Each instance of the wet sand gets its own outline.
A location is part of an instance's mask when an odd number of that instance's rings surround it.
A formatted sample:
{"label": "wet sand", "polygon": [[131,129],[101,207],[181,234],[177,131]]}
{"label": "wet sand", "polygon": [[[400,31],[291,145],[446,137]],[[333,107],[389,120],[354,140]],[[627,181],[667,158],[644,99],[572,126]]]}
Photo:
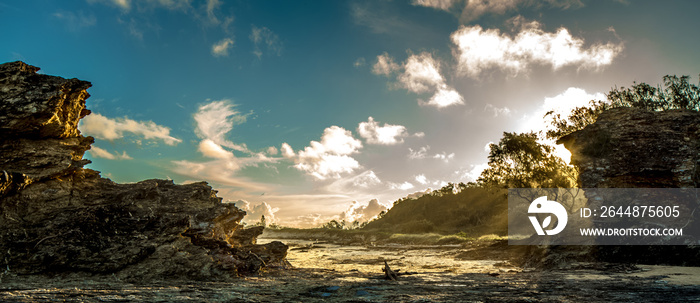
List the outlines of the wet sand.
{"label": "wet sand", "polygon": [[[545,271],[516,267],[503,260],[463,260],[456,257],[465,251],[461,246],[414,246],[400,245],[368,246],[349,246],[284,239],[290,246],[288,259],[294,267],[290,269],[269,269],[256,276],[241,278],[240,283],[198,282],[193,281],[156,283],[145,285],[136,285],[107,278],[86,279],[76,276],[65,276],[56,278],[3,276],[0,285],[0,302],[38,302],[61,301],[86,302],[333,302],[564,302],[663,302],[700,301],[700,268],[664,266],[587,266],[581,263],[576,269]],[[397,282],[381,279],[384,260],[394,269],[416,274],[400,276]],[[260,239],[264,243],[272,239]]]}

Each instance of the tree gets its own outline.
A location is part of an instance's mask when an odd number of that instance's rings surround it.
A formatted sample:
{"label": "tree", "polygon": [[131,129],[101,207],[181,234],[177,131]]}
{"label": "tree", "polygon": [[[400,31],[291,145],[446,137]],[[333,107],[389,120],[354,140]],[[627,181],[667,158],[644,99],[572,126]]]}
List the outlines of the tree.
{"label": "tree", "polygon": [[488,168],[484,170],[477,181],[487,187],[516,188],[567,188],[575,186],[576,171],[573,167],[566,165],[562,159],[553,154],[553,147],[539,143],[537,134],[532,132],[519,134],[505,132],[498,144],[490,144]]}
{"label": "tree", "polygon": [[589,106],[575,108],[566,118],[551,111],[545,114],[545,118],[550,117],[553,130],[547,131],[546,136],[551,139],[556,139],[573,132],[579,130],[596,121],[598,115],[607,109],[621,107],[631,107],[657,111],[676,109],[700,110],[700,87],[689,83],[690,77],[686,76],[679,77],[667,75],[663,77],[664,88],[651,86],[645,83],[638,84],[635,82],[631,88],[614,88],[606,95],[607,101],[594,100],[590,102]]}

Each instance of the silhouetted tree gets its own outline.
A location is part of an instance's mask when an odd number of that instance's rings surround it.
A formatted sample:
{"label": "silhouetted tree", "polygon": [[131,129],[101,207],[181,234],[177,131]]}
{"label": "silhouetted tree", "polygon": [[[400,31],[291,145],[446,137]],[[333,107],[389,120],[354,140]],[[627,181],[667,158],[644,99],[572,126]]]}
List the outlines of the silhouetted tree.
{"label": "silhouetted tree", "polygon": [[566,188],[575,186],[576,174],[575,168],[569,166],[560,158],[554,155],[552,147],[538,142],[537,133],[523,133],[519,134],[505,132],[498,144],[490,144],[488,168],[483,171],[478,180],[479,183],[487,187],[516,188]]}

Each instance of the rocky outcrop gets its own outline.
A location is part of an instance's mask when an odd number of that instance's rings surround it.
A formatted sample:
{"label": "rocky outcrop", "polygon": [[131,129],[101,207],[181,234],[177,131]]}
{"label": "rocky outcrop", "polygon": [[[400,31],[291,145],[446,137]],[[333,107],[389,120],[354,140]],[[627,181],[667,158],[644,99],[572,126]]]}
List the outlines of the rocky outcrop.
{"label": "rocky outcrop", "polygon": [[583,188],[697,188],[700,183],[700,112],[687,110],[672,110],[660,112],[654,112],[633,108],[614,108],[600,114],[596,122],[578,131],[561,138],[557,143],[562,144],[572,152],[571,162],[580,169],[579,186]]}
{"label": "rocky outcrop", "polygon": [[[584,188],[697,188],[700,183],[700,112],[688,110],[672,110],[657,112],[625,107],[607,110],[600,114],[595,123],[559,139],[557,143],[563,144],[572,153],[571,162],[579,168],[579,187]],[[664,219],[654,219],[657,224],[670,227],[683,227],[686,232],[683,236],[683,240],[687,245],[662,245],[666,239],[661,237],[645,242],[653,245],[623,245],[584,247],[580,249],[588,259],[618,262],[636,262],[650,264],[666,264],[698,266],[700,262],[700,249],[697,245],[699,240],[696,233],[700,228],[700,213],[697,199],[680,199],[669,191],[656,190],[646,198],[671,203],[680,207],[680,213],[685,215],[682,222],[671,217]],[[630,205],[625,203],[626,197],[614,197],[612,193],[595,190],[587,190],[585,194],[589,201],[601,200],[610,201],[611,205]],[[642,220],[636,218],[631,221],[644,228]],[[554,255],[563,254],[562,249],[556,250]],[[623,236],[619,242],[627,241]]]}
{"label": "rocky outcrop", "polygon": [[38,68],[19,61],[0,65],[0,268],[15,274],[40,274],[70,272],[83,272],[93,274],[111,274],[128,280],[183,279],[225,280],[240,274],[256,272],[265,266],[285,265],[287,246],[279,241],[257,246],[255,238],[263,231],[259,228],[244,229],[239,223],[246,213],[231,204],[222,203],[214,190],[204,182],[182,185],[166,180],[147,180],[132,184],[119,184],[100,177],[99,172],[82,167],[91,161],[82,158],[95,139],[82,136],[77,127],[79,120],[91,112],[84,107],[90,82],[37,74]]}

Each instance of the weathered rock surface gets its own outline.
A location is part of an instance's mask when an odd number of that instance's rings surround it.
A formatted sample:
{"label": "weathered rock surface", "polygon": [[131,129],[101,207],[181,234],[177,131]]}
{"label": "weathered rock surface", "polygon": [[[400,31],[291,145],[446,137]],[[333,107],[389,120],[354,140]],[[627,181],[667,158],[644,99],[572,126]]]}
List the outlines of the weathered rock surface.
{"label": "weathered rock surface", "polygon": [[660,112],[654,112],[633,108],[616,108],[604,112],[598,117],[597,121],[581,130],[563,137],[557,141],[572,152],[571,162],[580,169],[579,184],[581,188],[697,188],[700,183],[700,112],[687,110],[672,110]]}
{"label": "weathered rock surface", "polygon": [[[688,110],[674,110],[655,112],[634,108],[614,108],[601,113],[596,122],[559,139],[557,143],[563,144],[572,153],[571,162],[579,168],[579,187],[584,188],[697,188],[700,183],[700,112]],[[665,240],[659,237],[653,245],[635,245],[584,247],[580,249],[585,257],[591,259],[618,262],[636,262],[648,264],[669,264],[698,266],[700,262],[700,249],[696,235],[684,234],[685,243],[690,244],[674,246],[663,245]],[[678,200],[676,196],[663,196],[668,192],[659,190],[654,192],[653,198],[679,201],[680,211],[685,216],[682,222],[670,217],[665,220],[655,219],[656,223],[663,223],[670,227],[682,226],[687,231],[697,231],[700,227],[699,201],[691,199]],[[585,193],[590,202],[596,195],[612,195],[612,193],[592,190]],[[623,204],[624,198],[611,197],[595,197]],[[566,249],[553,249],[554,255],[566,254]],[[650,227],[642,225],[642,219],[633,219],[642,227]]]}
{"label": "weathered rock surface", "polygon": [[244,229],[239,223],[246,213],[231,204],[224,204],[213,189],[204,182],[182,185],[164,180],[147,180],[132,184],[118,184],[99,176],[99,172],[82,167],[91,161],[81,158],[95,140],[91,137],[83,137],[77,128],[80,119],[91,112],[84,107],[90,82],[37,74],[38,68],[19,62],[0,64],[0,267],[16,274],[45,274],[67,272],[83,272],[93,274],[111,274],[128,280],[183,279],[225,280],[242,273],[253,273],[267,265],[285,265],[287,246],[280,242],[257,246],[255,238],[262,232],[261,228]]}

